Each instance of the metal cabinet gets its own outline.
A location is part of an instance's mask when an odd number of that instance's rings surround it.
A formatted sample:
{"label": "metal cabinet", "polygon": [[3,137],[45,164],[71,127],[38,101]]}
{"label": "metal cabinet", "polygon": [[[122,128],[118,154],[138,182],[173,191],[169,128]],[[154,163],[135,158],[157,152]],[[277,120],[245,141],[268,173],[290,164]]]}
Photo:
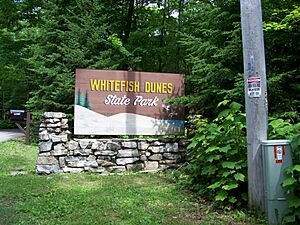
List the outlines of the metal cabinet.
{"label": "metal cabinet", "polygon": [[292,160],[291,149],[289,140],[267,140],[261,142],[262,147],[263,163],[264,177],[265,197],[266,211],[269,223],[270,224],[281,224],[282,219],[284,215],[284,211],[286,210],[288,206],[287,195],[282,188],[281,184],[285,180],[286,176],[284,172],[285,168],[292,165]]}

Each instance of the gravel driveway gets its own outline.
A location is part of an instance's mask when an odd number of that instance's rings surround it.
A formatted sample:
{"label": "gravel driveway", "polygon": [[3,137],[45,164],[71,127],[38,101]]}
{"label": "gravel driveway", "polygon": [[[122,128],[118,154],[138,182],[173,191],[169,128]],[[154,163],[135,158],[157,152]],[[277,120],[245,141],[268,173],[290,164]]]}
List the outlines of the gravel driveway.
{"label": "gravel driveway", "polygon": [[0,142],[8,140],[17,138],[25,136],[19,129],[0,129]]}

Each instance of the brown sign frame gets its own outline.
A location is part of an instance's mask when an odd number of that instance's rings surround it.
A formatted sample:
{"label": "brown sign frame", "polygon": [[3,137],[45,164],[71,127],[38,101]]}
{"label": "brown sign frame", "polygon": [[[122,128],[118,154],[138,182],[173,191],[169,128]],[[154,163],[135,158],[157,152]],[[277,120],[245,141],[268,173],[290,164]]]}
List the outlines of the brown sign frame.
{"label": "brown sign frame", "polygon": [[103,135],[176,135],[184,133],[184,108],[170,105],[166,100],[184,95],[184,77],[182,74],[160,73],[125,71],[103,70],[77,69],[76,74],[75,88],[74,133],[82,135],[86,134]]}

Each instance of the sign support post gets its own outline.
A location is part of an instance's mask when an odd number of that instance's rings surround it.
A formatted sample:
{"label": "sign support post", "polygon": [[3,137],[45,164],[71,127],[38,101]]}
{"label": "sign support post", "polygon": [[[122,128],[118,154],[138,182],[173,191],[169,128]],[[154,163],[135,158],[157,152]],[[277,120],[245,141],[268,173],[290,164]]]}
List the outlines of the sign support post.
{"label": "sign support post", "polygon": [[[25,110],[12,110],[14,109],[10,110],[10,120],[11,122],[15,122],[16,125],[19,129],[21,131],[25,134],[26,139],[26,144],[29,145],[30,145],[30,125],[31,121],[30,116],[30,112],[26,112],[26,118],[25,115]],[[24,129],[20,124],[21,121],[23,121],[26,120],[26,128]]]}
{"label": "sign support post", "polygon": [[240,0],[241,10],[242,34],[243,47],[244,69],[245,93],[247,132],[247,141],[248,183],[249,207],[265,211],[264,195],[265,195],[263,178],[262,157],[260,142],[267,139],[268,116],[267,101],[267,89],[266,80],[265,57],[262,24],[262,19],[261,0]]}

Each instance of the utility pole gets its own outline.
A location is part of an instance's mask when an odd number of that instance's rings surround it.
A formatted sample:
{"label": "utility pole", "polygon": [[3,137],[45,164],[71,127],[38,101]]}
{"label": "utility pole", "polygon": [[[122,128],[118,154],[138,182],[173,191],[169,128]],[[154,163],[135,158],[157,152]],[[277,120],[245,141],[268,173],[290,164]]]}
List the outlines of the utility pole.
{"label": "utility pole", "polygon": [[264,46],[262,24],[262,17],[261,0],[240,0],[241,11],[242,33],[243,48],[244,68],[245,94],[246,109],[247,137],[248,183],[249,207],[264,211],[265,211],[265,207],[264,198],[265,194],[264,187],[262,161],[262,154],[260,146],[260,142],[267,139],[268,118],[266,74]]}

